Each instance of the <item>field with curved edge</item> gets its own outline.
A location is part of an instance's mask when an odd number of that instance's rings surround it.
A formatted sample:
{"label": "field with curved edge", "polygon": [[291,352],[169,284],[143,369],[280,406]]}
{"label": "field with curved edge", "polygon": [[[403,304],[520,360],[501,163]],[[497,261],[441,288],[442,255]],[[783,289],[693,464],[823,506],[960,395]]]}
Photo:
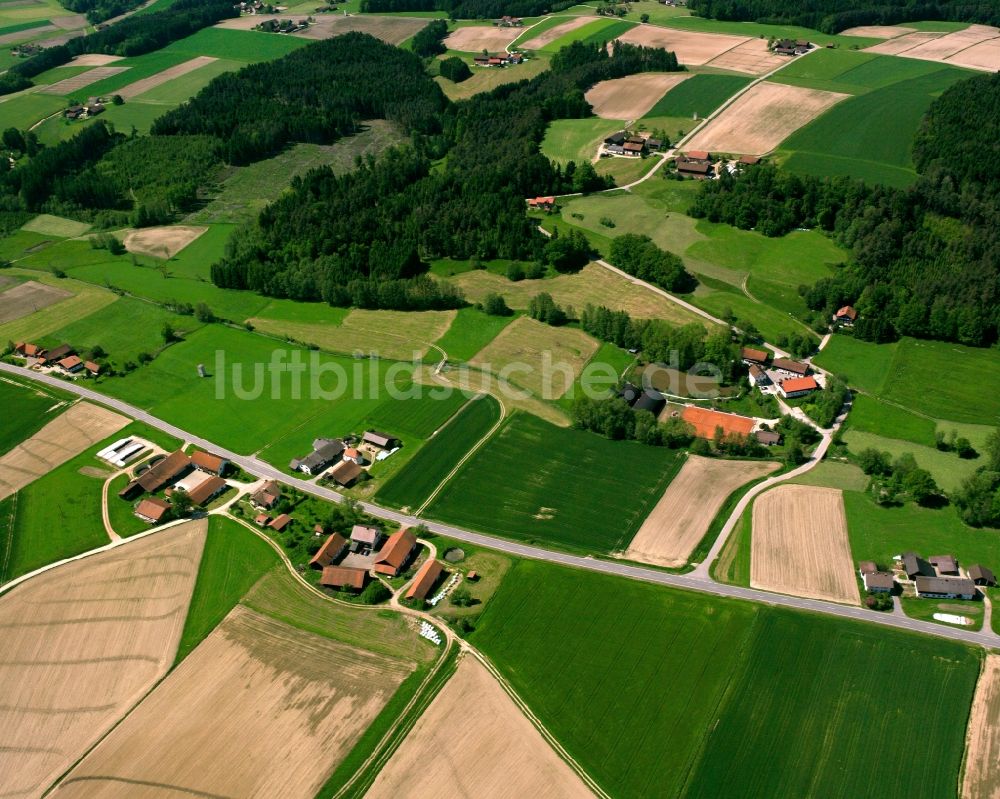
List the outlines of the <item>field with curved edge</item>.
{"label": "field with curved edge", "polygon": [[432,438],[427,441],[419,452],[385,485],[377,492],[376,499],[392,506],[415,508],[419,506],[452,470],[458,462],[493,426],[500,419],[500,406],[493,397],[485,394],[482,398],[471,402]]}
{"label": "field with curved edge", "polygon": [[[815,796],[844,799],[871,795],[872,784],[888,799],[953,797],[962,760],[965,725],[982,655],[955,643],[849,622],[691,594],[533,561],[522,561],[509,573],[480,620],[470,640],[491,658],[538,717],[597,782],[614,797],[637,799],[648,796],[725,799]],[[919,708],[920,724],[914,723],[912,707]]]}

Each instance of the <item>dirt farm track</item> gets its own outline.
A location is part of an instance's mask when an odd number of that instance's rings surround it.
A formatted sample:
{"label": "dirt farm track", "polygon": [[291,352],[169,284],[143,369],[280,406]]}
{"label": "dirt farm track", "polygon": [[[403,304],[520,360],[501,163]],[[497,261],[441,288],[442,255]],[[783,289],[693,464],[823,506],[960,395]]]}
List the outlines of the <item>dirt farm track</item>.
{"label": "dirt farm track", "polygon": [[397,799],[401,797],[437,797],[441,799],[463,799],[467,797],[488,797],[492,799],[521,799],[525,797],[544,797],[548,799],[583,799],[593,796],[580,779],[555,753],[483,666],[471,656],[466,655],[457,670],[383,769],[366,795],[366,799]]}
{"label": "dirt farm track", "polygon": [[968,725],[966,744],[966,761],[961,790],[961,799],[996,799],[1000,794],[1000,655],[988,654],[976,690]]}
{"label": "dirt farm track", "polygon": [[108,551],[49,571],[0,596],[0,782],[0,797],[24,799],[41,796],[50,784],[107,732],[167,671],[174,658],[187,613],[204,544],[207,522],[199,519],[115,550]]}
{"label": "dirt farm track", "polygon": [[754,503],[752,517],[751,586],[780,593],[854,604],[858,602],[858,591],[849,542],[842,492],[837,489],[796,485],[781,485],[762,494]]}
{"label": "dirt farm track", "polygon": [[275,799],[311,799],[411,670],[407,663],[371,653],[290,626],[239,606],[108,736],[69,773],[52,795],[61,799],[168,799],[181,796]]}

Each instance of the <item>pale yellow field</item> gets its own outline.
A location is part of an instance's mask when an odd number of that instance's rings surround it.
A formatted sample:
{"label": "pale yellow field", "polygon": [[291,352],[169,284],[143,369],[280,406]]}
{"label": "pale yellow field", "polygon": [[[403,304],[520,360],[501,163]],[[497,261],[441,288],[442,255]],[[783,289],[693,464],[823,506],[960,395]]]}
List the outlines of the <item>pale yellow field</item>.
{"label": "pale yellow field", "polygon": [[726,52],[709,62],[709,66],[757,75],[761,75],[770,72],[788,62],[787,58],[774,54],[769,50],[767,40],[754,38]]}
{"label": "pale yellow field", "polygon": [[472,358],[470,363],[485,368],[515,388],[525,389],[541,399],[554,400],[564,395],[599,346],[598,342],[578,329],[551,326],[527,317],[520,317],[510,324],[489,344]]}
{"label": "pale yellow field", "polygon": [[947,59],[946,63],[957,66],[961,66],[993,72],[1000,70],[1000,38],[995,38],[975,45],[959,52],[953,56]]}
{"label": "pale yellow field", "polygon": [[963,30],[947,34],[931,40],[920,43],[900,54],[909,57],[951,63],[960,63],[960,59],[966,50],[971,48],[979,43],[997,39],[1000,35],[1000,29],[983,25],[973,25]]}
{"label": "pale yellow field", "polygon": [[129,419],[102,407],[79,401],[43,427],[33,435],[0,457],[0,499],[4,499],[71,458],[109,436],[129,423]]}
{"label": "pale yellow field", "polygon": [[510,43],[519,36],[522,31],[518,28],[504,28],[488,25],[470,25],[457,28],[445,38],[444,43],[448,49],[462,52],[479,53],[485,49],[491,52],[503,52]]}
{"label": "pale yellow field", "polygon": [[340,325],[309,322],[303,323],[255,317],[249,320],[258,330],[279,335],[286,335],[333,352],[376,354],[383,358],[408,361],[414,358],[423,358],[431,349],[429,345],[445,334],[455,317],[456,311],[429,311],[419,312],[357,310],[351,310]]}
{"label": "pale yellow field", "polygon": [[687,144],[687,148],[724,153],[762,155],[771,151],[792,133],[849,95],[812,89],[763,82],[756,85],[738,98],[696,134]]}
{"label": "pale yellow field", "polygon": [[901,55],[913,48],[941,37],[943,33],[937,32],[918,31],[900,36],[867,48],[865,52],[894,55]]}
{"label": "pale yellow field", "polygon": [[167,259],[171,258],[207,231],[207,227],[199,226],[173,225],[169,226],[144,228],[128,231],[124,236],[123,243],[129,252]]}
{"label": "pale yellow field", "polygon": [[748,41],[749,37],[745,37],[722,34],[695,32],[641,25],[630,30],[619,37],[621,41],[636,44],[661,48],[674,52],[679,62],[686,65],[703,65],[726,52]]}
{"label": "pale yellow field", "polygon": [[36,272],[23,271],[19,273],[28,275],[35,281],[69,291],[73,296],[14,320],[0,325],[0,341],[32,341],[58,330],[71,322],[89,315],[108,305],[118,299],[117,295],[106,289],[71,279],[60,279]]}
{"label": "pale yellow field", "polygon": [[566,21],[544,31],[529,40],[520,43],[519,47],[526,50],[537,50],[555,41],[559,38],[598,19],[596,16],[582,16],[570,18]]}
{"label": "pale yellow field", "polygon": [[781,485],[764,493],[754,501],[752,517],[751,586],[780,593],[852,604],[858,603],[858,591],[849,542],[842,492],[837,489],[798,485]]}
{"label": "pale yellow field", "polygon": [[0,596],[0,766],[4,797],[37,797],[127,713],[166,672],[174,659],[196,578],[208,522],[201,519],[49,571]]}
{"label": "pale yellow field", "polygon": [[100,66],[41,88],[39,92],[44,94],[69,95],[82,90],[96,82],[120,73],[126,71],[129,67]]}
{"label": "pale yellow field", "polygon": [[52,796],[62,799],[125,799],[174,796],[311,799],[410,672],[411,664],[335,642],[237,606],[216,630],[139,705],[137,709],[67,775]]}
{"label": "pale yellow field", "polygon": [[499,293],[505,298],[509,306],[515,309],[526,309],[531,299],[540,292],[548,292],[559,305],[570,305],[580,312],[587,304],[602,305],[613,310],[625,310],[635,318],[658,318],[678,325],[703,321],[699,317],[667,299],[643,288],[599,265],[591,263],[575,274],[559,275],[553,278],[512,282],[505,277],[482,270],[466,272],[449,279],[461,288],[471,302],[481,301],[489,293]]}
{"label": "pale yellow field", "polygon": [[199,56],[164,70],[154,75],[138,80],[123,87],[116,92],[127,100],[142,94],[160,85],[214,62],[217,58],[206,56]]}
{"label": "pale yellow field", "polygon": [[93,53],[79,55],[73,58],[72,65],[77,66],[104,66],[123,59],[123,56],[119,56]]}
{"label": "pale yellow field", "polygon": [[961,799],[998,799],[1000,795],[1000,655],[988,654],[978,683],[968,724],[966,743],[966,760],[961,789]]}
{"label": "pale yellow field", "polygon": [[915,29],[902,26],[886,26],[873,25],[869,26],[858,26],[842,31],[839,35],[872,38],[878,38],[889,39],[906,34],[915,32]]}
{"label": "pale yellow field", "polygon": [[40,283],[34,280],[30,280],[0,291],[0,324],[6,323],[16,320],[73,296],[71,292],[56,286]]}
{"label": "pale yellow field", "polygon": [[594,796],[580,779],[552,749],[484,667],[471,656],[465,656],[454,675],[434,700],[380,773],[366,795],[366,799],[396,799],[410,797],[517,799],[540,797],[547,799],[584,799]]}
{"label": "pale yellow field", "polygon": [[[367,33],[390,44],[397,44],[412,36],[428,23],[427,19],[416,18],[353,14],[349,16],[337,14],[316,15],[315,23],[305,30],[292,35],[307,39],[326,39],[350,32]],[[273,19],[277,20],[290,18],[297,19],[304,18],[309,13],[298,13],[293,15],[284,14],[275,16],[261,15],[251,15],[225,20],[219,23],[214,27],[239,30],[250,30],[262,22]],[[276,36],[285,34],[260,33],[261,36]]]}
{"label": "pale yellow field", "polygon": [[600,118],[619,120],[635,120],[645,115],[667,91],[688,77],[690,73],[641,73],[621,78],[599,82],[585,94],[585,98],[592,105],[594,113]]}
{"label": "pale yellow field", "polygon": [[778,462],[733,461],[689,455],[683,467],[640,528],[624,554],[627,559],[668,567],[683,566],[703,537],[728,496],[742,485],[779,469]]}

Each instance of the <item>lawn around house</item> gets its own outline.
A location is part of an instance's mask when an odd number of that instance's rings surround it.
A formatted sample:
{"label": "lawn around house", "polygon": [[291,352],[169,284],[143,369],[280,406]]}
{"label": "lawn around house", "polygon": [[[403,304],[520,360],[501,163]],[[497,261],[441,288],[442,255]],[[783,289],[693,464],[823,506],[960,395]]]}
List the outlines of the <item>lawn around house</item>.
{"label": "lawn around house", "polygon": [[[940,797],[954,790],[962,760],[965,724],[981,658],[978,652],[957,644],[844,621],[694,595],[534,561],[521,561],[509,572],[478,623],[470,640],[493,660],[538,717],[605,790],[617,797],[676,796],[686,797],[863,796],[875,781],[889,797]],[[898,702],[900,692],[913,699],[936,734],[928,737]]]}

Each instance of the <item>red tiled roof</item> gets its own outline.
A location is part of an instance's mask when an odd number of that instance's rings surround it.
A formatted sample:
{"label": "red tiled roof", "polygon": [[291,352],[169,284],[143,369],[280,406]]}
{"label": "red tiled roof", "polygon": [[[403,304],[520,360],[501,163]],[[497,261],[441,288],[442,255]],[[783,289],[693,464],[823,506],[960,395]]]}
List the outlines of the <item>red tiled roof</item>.
{"label": "red tiled roof", "polygon": [[404,528],[390,536],[378,554],[376,561],[376,567],[385,566],[398,571],[406,561],[416,544],[416,535],[408,528]]}
{"label": "red tiled roof", "polygon": [[815,390],[819,388],[817,381],[811,376],[793,378],[782,381],[781,386],[782,390],[786,393],[791,393],[808,390]]}
{"label": "red tiled roof", "polygon": [[217,476],[213,476],[200,483],[189,491],[188,495],[192,503],[199,506],[207,502],[226,487],[226,481]]}
{"label": "red tiled roof", "polygon": [[219,456],[203,451],[196,451],[191,456],[191,461],[193,465],[207,471],[218,474],[222,467],[224,460]]}
{"label": "red tiled roof", "polygon": [[745,436],[749,435],[755,423],[752,418],[686,405],[681,414],[681,418],[693,426],[695,431],[695,435],[702,438],[710,439],[714,437],[716,428],[721,427],[725,435],[733,433]]}
{"label": "red tiled roof", "polygon": [[425,598],[443,571],[443,567],[437,560],[429,559],[420,568],[414,578],[406,595],[406,599],[410,600],[415,599],[421,600]]}
{"label": "red tiled roof", "polygon": [[254,520],[257,525],[262,527],[268,524],[270,520],[270,516],[265,513],[261,513],[256,516]]}
{"label": "red tiled roof", "polygon": [[843,307],[838,310],[836,315],[839,319],[839,317],[845,317],[851,319],[852,321],[856,319],[857,315],[857,311],[851,306],[849,305]]}
{"label": "red tiled roof", "polygon": [[76,355],[71,355],[57,362],[59,366],[67,370],[75,368],[82,365],[83,363],[82,359]]}
{"label": "red tiled roof", "polygon": [[690,150],[685,153],[686,157],[693,160],[710,160],[710,154],[708,151],[696,150]]}
{"label": "red tiled roof", "polygon": [[100,365],[92,361],[85,361],[84,364],[85,369],[90,372],[96,374],[100,371]]}
{"label": "red tiled roof", "polygon": [[320,581],[321,585],[332,587],[348,587],[361,590],[364,586],[367,572],[361,569],[341,566],[326,566],[323,570]]}
{"label": "red tiled roof", "polygon": [[283,531],[293,519],[287,514],[281,514],[269,523],[269,527],[279,532]]}
{"label": "red tiled roof", "polygon": [[744,347],[741,351],[741,358],[747,360],[760,362],[762,363],[768,361],[768,353],[764,350],[755,349],[755,348]]}
{"label": "red tiled roof", "polygon": [[334,558],[342,552],[347,543],[346,539],[338,533],[333,533],[327,539],[310,561],[309,565],[314,568],[317,567],[325,567],[329,566]]}
{"label": "red tiled roof", "polygon": [[147,498],[140,501],[135,510],[136,515],[151,519],[155,522],[161,521],[170,511],[171,505],[163,500],[156,498]]}

